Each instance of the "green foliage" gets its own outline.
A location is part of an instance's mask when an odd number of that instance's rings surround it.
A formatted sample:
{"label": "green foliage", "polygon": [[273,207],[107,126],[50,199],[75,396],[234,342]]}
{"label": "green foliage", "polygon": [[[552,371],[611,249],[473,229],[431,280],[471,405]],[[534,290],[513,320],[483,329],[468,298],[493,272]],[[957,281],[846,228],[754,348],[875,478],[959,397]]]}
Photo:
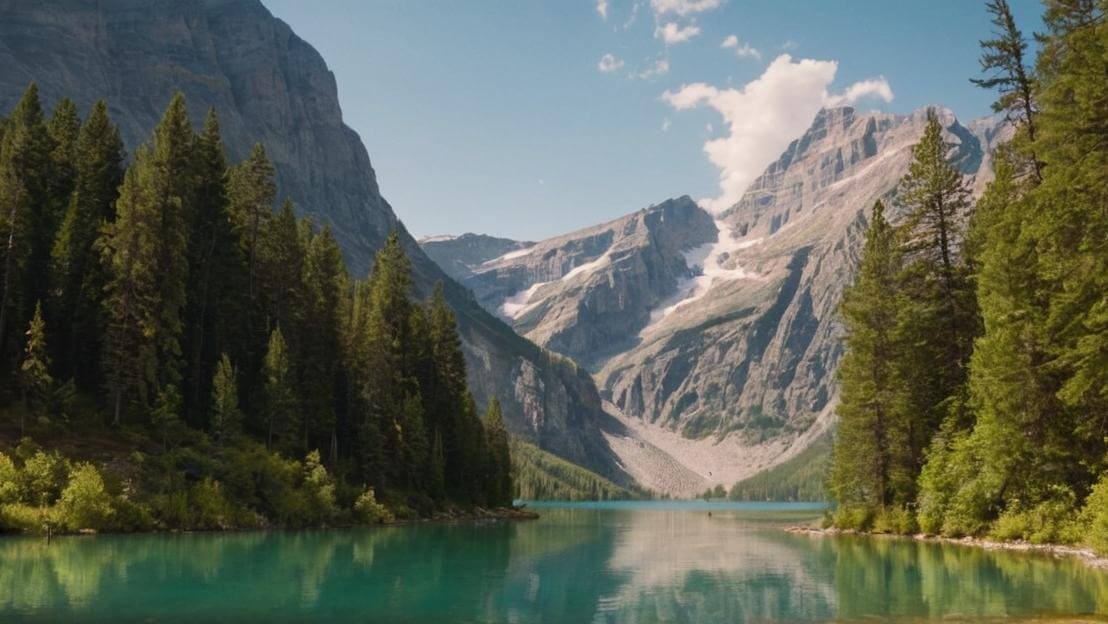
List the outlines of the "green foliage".
{"label": "green foliage", "polygon": [[883,533],[905,535],[911,535],[916,533],[919,527],[914,514],[909,510],[902,507],[884,507],[876,510],[873,517],[871,530],[876,533]]}
{"label": "green foliage", "polygon": [[90,463],[77,463],[70,472],[69,480],[58,501],[59,521],[66,528],[73,531],[84,529],[102,530],[107,527],[110,519],[114,512],[111,502],[111,498],[107,492],[102,478],[98,470]]}
{"label": "green foliage", "polygon": [[498,400],[494,397],[489,403],[486,413],[484,426],[488,442],[488,473],[489,490],[487,496],[487,500],[490,505],[510,506],[514,490],[511,472],[511,455],[509,435],[503,421],[500,405]]}
{"label": "green foliage", "polygon": [[365,524],[375,524],[392,522],[394,518],[391,512],[381,504],[377,502],[373,488],[368,488],[360,494],[354,504],[354,509],[359,520]]}
{"label": "green foliage", "polygon": [[1077,517],[1076,497],[1072,491],[1062,486],[1054,487],[1048,498],[1027,509],[1021,509],[1017,502],[1010,504],[994,523],[991,532],[992,537],[1004,540],[1026,540],[1036,544],[1051,543],[1063,543],[1068,544],[1080,541],[1083,537]]}
{"label": "green foliage", "polygon": [[27,400],[39,410],[45,407],[53,381],[49,371],[50,361],[46,346],[46,338],[45,323],[42,316],[42,308],[41,303],[36,303],[35,311],[26,334],[26,340],[23,360],[20,365],[20,384]]}
{"label": "green foliage", "polygon": [[0,452],[0,505],[16,502],[19,498],[20,493],[18,481],[18,473],[14,463],[10,457]]}
{"label": "green foliage", "polygon": [[25,460],[17,478],[20,494],[19,499],[26,503],[37,506],[48,506],[57,501],[68,479],[69,469],[68,463],[57,451],[49,452],[40,449]]}
{"label": "green foliage", "polygon": [[1081,511],[1079,519],[1079,527],[1084,526],[1084,540],[1099,554],[1108,554],[1108,474],[1101,476],[1089,494]]}
{"label": "green foliage", "polygon": [[780,464],[734,484],[726,496],[731,500],[750,501],[803,501],[814,502],[827,500],[826,481],[831,458],[831,441],[829,436],[823,436],[796,456]]}
{"label": "green foliage", "polygon": [[224,442],[240,434],[242,422],[242,413],[239,408],[237,382],[237,374],[228,356],[224,353],[216,368],[212,383],[212,430],[218,440]]}
{"label": "green foliage", "polygon": [[524,441],[511,439],[511,455],[513,474],[514,498],[526,500],[562,500],[575,501],[598,500],[627,500],[644,498],[643,493],[622,487],[586,469],[571,463]]}

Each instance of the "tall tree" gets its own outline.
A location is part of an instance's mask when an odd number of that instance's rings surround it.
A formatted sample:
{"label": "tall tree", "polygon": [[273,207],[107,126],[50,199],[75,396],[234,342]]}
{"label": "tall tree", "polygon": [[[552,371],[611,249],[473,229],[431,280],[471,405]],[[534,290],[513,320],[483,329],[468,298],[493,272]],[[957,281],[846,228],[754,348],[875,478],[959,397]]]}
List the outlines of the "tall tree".
{"label": "tall tree", "polygon": [[487,500],[490,505],[511,506],[514,491],[511,472],[511,458],[509,434],[504,424],[500,404],[497,398],[493,397],[489,402],[486,413],[484,424],[485,433],[488,441],[488,490]]}
{"label": "tall tree", "polygon": [[996,90],[999,96],[993,105],[994,111],[1005,114],[1008,121],[1024,129],[1028,143],[1031,169],[1036,181],[1042,181],[1041,163],[1035,155],[1033,144],[1036,138],[1034,71],[1027,66],[1025,59],[1027,44],[1015,21],[1008,0],[989,0],[985,5],[995,29],[994,38],[981,41],[982,55],[980,59],[981,70],[985,77],[970,79],[974,84],[985,89]]}
{"label": "tall tree", "polygon": [[[50,362],[46,342],[46,329],[42,314],[41,304],[36,304],[35,311],[26,334],[26,343],[23,359],[20,366],[20,383],[28,409],[40,411],[44,408],[53,380],[49,372]],[[23,414],[21,413],[20,430],[23,435]]]}
{"label": "tall tree", "polygon": [[232,215],[243,247],[248,269],[248,292],[252,301],[256,295],[259,246],[266,224],[272,214],[276,193],[275,172],[262,144],[254,144],[253,150],[247,160],[233,168],[231,173],[229,191]]}
{"label": "tall tree", "polygon": [[279,325],[271,333],[266,354],[263,361],[264,411],[266,422],[266,435],[267,449],[280,448],[291,451],[291,442],[296,440],[298,428],[296,398],[294,392],[294,381],[291,371],[289,352]]}
{"label": "tall tree", "polygon": [[243,416],[238,403],[237,373],[228,356],[223,354],[216,367],[212,383],[211,425],[213,433],[221,444],[225,443],[241,433]]}
{"label": "tall tree", "polygon": [[900,342],[901,306],[900,283],[903,260],[896,229],[886,220],[884,204],[878,200],[873,209],[855,282],[844,292],[840,310],[846,327],[845,354],[839,369],[840,401],[836,411],[839,419],[829,480],[830,490],[840,504],[876,507],[907,504],[911,501],[915,477],[910,455],[912,417],[906,417],[900,409],[902,389],[897,365],[905,347]]}
{"label": "tall tree", "polygon": [[54,347],[60,372],[64,377],[74,377],[80,388],[88,391],[95,389],[101,381],[98,376],[103,325],[102,301],[107,275],[94,247],[102,224],[113,221],[115,216],[115,203],[123,175],[123,145],[117,128],[109,118],[106,104],[101,100],[94,105],[77,138],[74,189],[61,227],[54,242],[52,254],[53,296],[51,301],[57,325],[51,330],[58,338]]}
{"label": "tall tree", "polygon": [[0,215],[5,235],[2,291],[0,295],[0,359],[5,371],[10,371],[11,357],[17,353],[22,344],[21,328],[29,322],[33,304],[46,294],[48,267],[44,261],[50,250],[43,247],[53,222],[50,209],[53,205],[51,193],[54,142],[47,130],[36,84],[31,83],[10,115],[0,150]]}

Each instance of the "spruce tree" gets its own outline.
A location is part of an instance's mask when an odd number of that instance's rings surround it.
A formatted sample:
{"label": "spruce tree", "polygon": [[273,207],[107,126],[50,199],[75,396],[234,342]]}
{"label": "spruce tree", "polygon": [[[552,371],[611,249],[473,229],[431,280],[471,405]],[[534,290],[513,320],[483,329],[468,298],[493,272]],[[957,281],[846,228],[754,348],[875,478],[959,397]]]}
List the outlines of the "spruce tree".
{"label": "spruce tree", "polygon": [[48,248],[54,222],[50,210],[53,205],[52,185],[54,143],[46,126],[36,84],[31,83],[11,113],[0,149],[0,200],[5,238],[0,305],[0,363],[6,371],[10,371],[11,358],[22,346],[21,328],[29,322],[33,303],[45,297],[48,280]]}
{"label": "spruce tree", "polygon": [[264,402],[267,448],[279,448],[289,451],[293,449],[292,442],[297,439],[298,426],[296,400],[294,392],[289,352],[279,325],[271,333],[263,365]]}
{"label": "spruce tree", "polygon": [[52,249],[52,273],[53,295],[51,301],[56,325],[52,330],[57,339],[55,348],[60,374],[74,378],[81,389],[89,391],[95,390],[102,381],[99,377],[104,316],[102,302],[108,277],[95,246],[101,225],[114,220],[116,199],[123,175],[123,147],[117,127],[109,120],[106,104],[101,100],[94,105],[77,138],[74,189],[66,213]]}
{"label": "spruce tree", "polygon": [[839,422],[835,440],[829,488],[840,505],[879,507],[907,504],[911,502],[915,475],[911,461],[911,428],[913,419],[900,411],[902,389],[896,363],[906,347],[899,343],[898,327],[901,321],[900,282],[903,260],[896,231],[886,219],[884,205],[879,200],[873,208],[857,275],[852,286],[844,292],[840,310],[846,327],[845,354],[839,368],[840,400],[837,410]]}
{"label": "spruce tree", "polygon": [[266,224],[272,215],[274,200],[276,195],[275,172],[263,146],[259,143],[254,145],[253,150],[247,160],[233,168],[230,177],[229,193],[233,218],[243,249],[248,271],[248,292],[252,301],[256,295],[259,246]]}
{"label": "spruce tree", "polygon": [[227,355],[223,354],[216,367],[212,382],[211,425],[212,431],[219,443],[223,444],[237,436],[242,430],[243,415],[239,407],[236,371]]}
{"label": "spruce tree", "polygon": [[[35,305],[35,310],[27,331],[24,355],[20,367],[20,384],[23,392],[26,409],[41,412],[45,406],[53,380],[49,372],[50,362],[46,342],[46,329],[42,314],[41,303]],[[21,411],[20,429],[23,436],[23,416]]]}
{"label": "spruce tree", "polygon": [[488,455],[487,459],[488,469],[487,479],[488,489],[487,500],[490,505],[501,506],[511,506],[514,489],[511,472],[510,442],[508,432],[504,424],[500,404],[497,398],[493,397],[489,402],[484,423],[485,434],[488,442]]}

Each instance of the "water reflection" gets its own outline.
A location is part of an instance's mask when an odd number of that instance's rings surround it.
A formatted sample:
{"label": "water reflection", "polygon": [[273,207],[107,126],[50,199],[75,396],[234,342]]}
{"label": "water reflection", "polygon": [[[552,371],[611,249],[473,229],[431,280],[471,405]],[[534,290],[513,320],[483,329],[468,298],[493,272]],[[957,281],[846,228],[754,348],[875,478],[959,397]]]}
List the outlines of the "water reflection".
{"label": "water reflection", "polygon": [[1093,613],[1108,610],[1108,577],[1072,561],[907,541],[845,537],[822,538],[788,534],[737,512],[596,510],[545,510],[543,519],[534,523],[406,527],[322,532],[75,537],[46,541],[27,538],[0,538],[0,621],[199,621],[568,622],[604,623],[787,621],[968,618]]}

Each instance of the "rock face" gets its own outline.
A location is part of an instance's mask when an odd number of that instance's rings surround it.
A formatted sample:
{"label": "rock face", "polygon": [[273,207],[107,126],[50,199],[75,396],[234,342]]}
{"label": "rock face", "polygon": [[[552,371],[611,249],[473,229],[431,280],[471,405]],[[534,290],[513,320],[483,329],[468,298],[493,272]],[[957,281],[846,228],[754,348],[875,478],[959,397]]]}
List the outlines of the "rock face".
{"label": "rock face", "polygon": [[[831,423],[836,394],[834,374],[842,354],[836,309],[843,289],[851,281],[862,246],[868,211],[878,198],[891,200],[927,120],[924,109],[910,115],[860,114],[848,107],[821,111],[808,131],[754,182],[737,204],[717,216],[708,214],[683,197],[604,225],[550,240],[487,262],[464,281],[487,309],[498,312],[527,337],[590,366],[610,410],[627,429],[608,436],[627,469],[647,486],[687,495],[719,482],[725,485],[790,458],[822,434]],[[994,118],[961,125],[950,111],[939,110],[952,158],[978,192],[991,176],[987,154],[1007,133]],[[894,219],[901,215],[894,201],[890,209]]]}
{"label": "rock face", "polygon": [[418,248],[381,195],[366,150],[356,133],[343,123],[334,77],[319,54],[256,0],[0,0],[0,110],[9,111],[29,82],[36,81],[47,107],[67,95],[85,112],[96,99],[105,99],[130,151],[147,138],[176,90],[184,93],[196,124],[213,105],[219,111],[227,150],[232,161],[246,156],[254,142],[263,143],[275,165],[280,196],[294,200],[300,213],[333,227],[354,276],[363,277],[388,233],[399,226],[413,262],[417,295],[425,297],[440,279],[457,314],[469,366],[471,386],[481,406],[493,395],[502,401],[508,426],[514,433],[621,482],[627,482],[598,428],[607,417],[592,379],[572,364],[533,345],[483,309]]}
{"label": "rock face", "polygon": [[468,279],[479,266],[494,258],[532,246],[533,242],[524,242],[480,234],[466,233],[459,236],[432,236],[419,239],[419,244],[426,254],[454,279],[461,281]]}

